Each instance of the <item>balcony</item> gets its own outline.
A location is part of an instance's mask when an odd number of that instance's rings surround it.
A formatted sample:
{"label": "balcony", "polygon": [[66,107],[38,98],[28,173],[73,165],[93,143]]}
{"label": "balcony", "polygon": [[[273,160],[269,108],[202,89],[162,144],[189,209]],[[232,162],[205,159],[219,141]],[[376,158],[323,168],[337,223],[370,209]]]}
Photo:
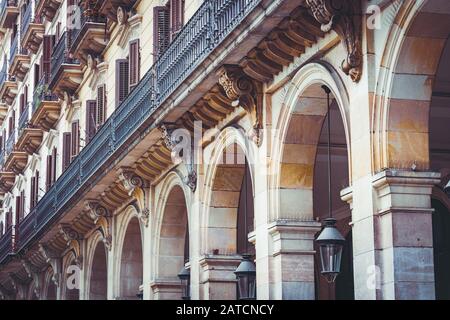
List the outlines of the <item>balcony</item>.
{"label": "balcony", "polygon": [[30,111],[32,104],[30,103],[25,109],[21,115],[19,119],[18,140],[16,144],[16,149],[20,152],[25,152],[29,155],[33,155],[40,146],[42,142],[43,136],[43,130],[39,128],[35,128],[31,125],[30,120]]}
{"label": "balcony", "polygon": [[[123,154],[132,141],[136,141],[149,126],[153,115],[180,86],[188,77],[192,75],[214,50],[224,44],[224,40],[234,31],[263,0],[229,0],[225,1],[205,0],[199,9],[180,32],[167,50],[160,58],[148,71],[130,94],[116,109],[88,144],[81,151],[46,194],[42,197],[25,223],[33,227],[31,231],[27,229],[26,236],[20,235],[20,245],[16,250],[20,252],[39,239],[40,235],[45,232],[52,226],[50,221],[58,221],[67,210],[68,205],[79,201],[78,195],[87,188],[92,179],[101,177],[104,173],[103,169],[112,165],[119,155]],[[52,77],[50,89],[55,87],[58,80],[57,69],[52,67]],[[61,48],[56,48],[54,62],[62,57]],[[215,25],[220,25],[220,33],[215,29]],[[62,62],[54,63],[61,67]]]}
{"label": "balcony", "polygon": [[44,17],[49,21],[53,21],[53,19],[63,0],[37,0],[36,2],[35,11],[35,15],[40,17]]}
{"label": "balcony", "polygon": [[4,261],[5,260],[10,256],[14,254],[15,250],[15,234],[16,234],[14,226],[10,226],[6,231],[4,235],[0,238],[0,261]]}
{"label": "balcony", "polygon": [[107,17],[112,20],[117,22],[117,9],[120,7],[127,9],[131,9],[137,1],[138,0],[104,0],[99,9],[99,13],[104,16]]}
{"label": "balcony", "polygon": [[3,149],[0,153],[0,194],[4,194],[11,191],[15,181],[15,174],[12,172],[8,172],[4,171],[4,165],[6,153]]}
{"label": "balcony", "polygon": [[11,105],[13,102],[17,94],[18,90],[18,85],[16,79],[13,77],[9,76],[6,70],[6,63],[4,66],[4,71],[3,69],[0,73],[0,99],[2,102],[6,102],[7,105]]}
{"label": "balcony", "polygon": [[84,64],[86,64],[87,57],[88,55],[97,56],[101,54],[107,45],[108,39],[105,26],[106,22],[106,18],[103,17],[96,14],[88,16],[83,12],[80,18],[80,29],[76,29],[71,32],[71,42],[70,53]]}
{"label": "balcony", "polygon": [[46,81],[46,76],[41,78],[35,90],[34,94],[32,110],[32,115],[30,121],[31,126],[41,130],[48,131],[54,127],[60,116],[61,110],[61,106],[58,97],[49,90]]}
{"label": "balcony", "polygon": [[31,58],[26,49],[20,46],[19,48],[18,34],[11,43],[10,52],[10,60],[9,75],[15,75],[18,80],[23,81],[24,78],[30,67],[31,62]]}
{"label": "balcony", "polygon": [[27,8],[22,18],[21,32],[22,38],[22,47],[29,50],[33,53],[36,54],[42,42],[45,29],[43,22],[39,15],[32,16],[32,6],[30,3]]}
{"label": "balcony", "polygon": [[12,28],[14,23],[16,19],[19,14],[19,9],[17,5],[18,0],[1,0],[0,11],[0,26],[5,29],[8,28]]}
{"label": "balcony", "polygon": [[6,142],[5,155],[5,159],[4,172],[11,172],[17,175],[22,174],[25,167],[27,163],[28,157],[26,153],[22,151],[18,151],[15,147],[16,137],[16,130],[10,136]]}
{"label": "balcony", "polygon": [[68,50],[68,33],[64,32],[60,39],[54,48],[52,53],[51,70],[49,89],[53,91],[58,97],[63,98],[66,91],[69,94],[73,94],[80,84],[83,78],[83,74],[81,65],[78,60],[71,56]]}

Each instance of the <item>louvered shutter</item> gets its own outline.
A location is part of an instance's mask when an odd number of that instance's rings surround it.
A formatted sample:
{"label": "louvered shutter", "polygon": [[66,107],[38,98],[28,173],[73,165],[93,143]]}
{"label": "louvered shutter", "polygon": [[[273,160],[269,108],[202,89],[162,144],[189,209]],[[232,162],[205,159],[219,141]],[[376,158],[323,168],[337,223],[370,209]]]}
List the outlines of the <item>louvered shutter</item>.
{"label": "louvered shutter", "polygon": [[184,22],[184,0],[170,0],[170,37],[171,41],[172,41],[183,26]]}
{"label": "louvered shutter", "polygon": [[27,107],[28,99],[28,87],[27,84],[24,88],[24,105],[25,109]]}
{"label": "louvered shutter", "polygon": [[14,131],[16,122],[15,120],[16,118],[16,114],[15,110],[13,110],[12,115],[12,131],[10,132]]}
{"label": "louvered shutter", "polygon": [[71,157],[71,133],[69,132],[65,132],[67,133],[63,133],[63,151],[62,164],[63,170],[66,170],[69,165],[70,165]]}
{"label": "louvered shutter", "polygon": [[46,77],[46,81],[44,82],[48,83],[51,71],[51,61],[52,49],[54,42],[55,36],[53,35],[44,35],[43,42],[43,49],[42,70],[42,74]]}
{"label": "louvered shutter", "polygon": [[95,134],[96,130],[96,124],[97,122],[96,117],[97,113],[96,102],[95,100],[88,100],[86,103],[87,110],[86,111],[86,143],[88,143],[92,138]]}
{"label": "louvered shutter", "polygon": [[79,131],[79,121],[77,120],[72,123],[71,134],[72,139],[71,146],[72,148],[71,152],[71,156],[72,158],[79,154],[79,149],[80,145],[79,142],[80,138]]}
{"label": "louvered shutter", "polygon": [[167,6],[155,6],[153,13],[154,14],[153,21],[153,34],[154,44],[153,53],[156,58],[165,51],[169,45],[170,41],[170,8]]}
{"label": "louvered shutter", "polygon": [[56,180],[56,176],[57,158],[57,149],[55,148],[53,148],[52,157],[52,186]]}
{"label": "louvered shutter", "polygon": [[96,117],[97,123],[97,128],[102,125],[105,121],[106,115],[106,85],[102,85],[97,88],[97,112]]}
{"label": "louvered shutter", "polygon": [[46,189],[47,191],[50,189],[52,182],[52,165],[53,161],[52,160],[52,156],[50,155],[47,156],[46,173]]}
{"label": "louvered shutter", "polygon": [[136,86],[139,81],[140,75],[140,58],[139,39],[138,39],[131,41],[129,47],[129,77],[130,77],[129,81],[130,93],[135,86]]}
{"label": "louvered shutter", "polygon": [[40,78],[40,66],[39,64],[35,64],[34,71],[34,88],[36,88],[39,82]]}
{"label": "louvered shutter", "polygon": [[127,59],[118,59],[120,60],[116,60],[116,107],[128,96],[129,90],[129,63]]}
{"label": "louvered shutter", "polygon": [[34,208],[35,204],[34,202],[35,198],[34,194],[35,194],[35,177],[31,177],[30,195],[30,210]]}
{"label": "louvered shutter", "polygon": [[19,101],[19,113],[22,114],[24,110],[24,94],[20,94]]}

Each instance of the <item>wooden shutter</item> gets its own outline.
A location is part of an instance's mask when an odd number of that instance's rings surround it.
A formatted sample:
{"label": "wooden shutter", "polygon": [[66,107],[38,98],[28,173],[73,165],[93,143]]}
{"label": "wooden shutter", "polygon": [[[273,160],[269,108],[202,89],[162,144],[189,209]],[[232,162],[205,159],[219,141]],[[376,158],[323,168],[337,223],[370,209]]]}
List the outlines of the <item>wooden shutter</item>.
{"label": "wooden shutter", "polygon": [[153,34],[154,44],[153,53],[155,57],[157,57],[164,52],[167,48],[170,42],[170,8],[167,6],[155,6],[153,13],[154,17],[153,18]]}
{"label": "wooden shutter", "polygon": [[52,186],[56,180],[56,176],[57,158],[57,149],[55,148],[53,148],[52,157]]}
{"label": "wooden shutter", "polygon": [[116,60],[116,107],[128,96],[129,90],[129,63],[127,59],[118,59],[120,60]]}
{"label": "wooden shutter", "polygon": [[104,85],[100,85],[102,86],[97,87],[97,115],[96,113],[97,128],[101,126],[105,121],[106,115],[106,86]]}
{"label": "wooden shutter", "polygon": [[20,197],[21,205],[20,204],[21,212],[21,219],[23,219],[25,214],[25,191],[23,190],[22,189]]}
{"label": "wooden shutter", "polygon": [[35,183],[36,185],[35,177],[31,177],[30,197],[30,210],[34,208],[35,204],[34,202],[35,198],[35,189],[36,191]]}
{"label": "wooden shutter", "polygon": [[80,141],[79,128],[79,121],[77,120],[73,122],[72,121],[71,135],[72,139],[71,146],[72,147],[71,152],[71,156],[72,158],[78,155],[80,146],[79,139]]}
{"label": "wooden shutter", "polygon": [[72,139],[70,131],[65,133],[63,133],[63,150],[62,165],[63,171],[67,169],[67,168],[70,164],[71,158],[71,139]]}
{"label": "wooden shutter", "polygon": [[21,195],[17,196],[16,197],[16,223],[21,221],[23,217],[22,210],[21,211],[22,202]]}
{"label": "wooden shutter", "polygon": [[34,71],[34,88],[36,88],[39,82],[40,78],[41,74],[40,76],[40,66],[39,64],[35,64]]}
{"label": "wooden shutter", "polygon": [[170,40],[172,41],[180,30],[182,29],[184,22],[184,0],[170,0]]}
{"label": "wooden shutter", "polygon": [[9,230],[9,229],[12,224],[12,209],[10,209],[7,214],[6,225],[6,231]]}
{"label": "wooden shutter", "polygon": [[48,155],[47,157],[46,174],[46,190],[48,191],[50,188],[52,184],[52,163],[53,163],[52,159],[52,155]]}
{"label": "wooden shutter", "polygon": [[86,143],[88,143],[96,133],[96,128],[97,118],[96,120],[97,112],[96,101],[94,100],[87,100],[86,103],[87,110],[86,111]]}
{"label": "wooden shutter", "polygon": [[25,109],[27,107],[28,99],[28,87],[27,84],[24,88],[24,105]]}
{"label": "wooden shutter", "polygon": [[19,103],[19,113],[22,114],[24,110],[24,94],[22,94],[24,93],[20,94]]}
{"label": "wooden shutter", "polygon": [[13,130],[14,132],[15,126],[15,122],[16,124],[15,117],[16,119],[16,114],[15,110],[13,110],[12,115],[12,124],[10,133],[12,134]]}
{"label": "wooden shutter", "polygon": [[43,48],[42,69],[42,74],[46,77],[46,81],[45,81],[47,84],[50,76],[51,68],[51,61],[52,49],[54,42],[55,36],[53,35],[44,35],[43,42]]}
{"label": "wooden shutter", "polygon": [[130,92],[136,86],[139,81],[140,75],[140,50],[139,39],[137,39],[130,42],[129,49],[129,82]]}

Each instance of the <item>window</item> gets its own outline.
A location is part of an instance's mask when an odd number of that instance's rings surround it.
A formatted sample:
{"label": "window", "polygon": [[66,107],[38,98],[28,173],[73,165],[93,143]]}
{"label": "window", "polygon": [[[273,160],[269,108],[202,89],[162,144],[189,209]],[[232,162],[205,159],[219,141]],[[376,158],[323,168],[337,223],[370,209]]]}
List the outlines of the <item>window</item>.
{"label": "window", "polygon": [[94,100],[90,100],[86,101],[86,109],[87,107],[86,114],[86,143],[87,143],[92,139],[96,132],[97,114],[97,109],[96,104],[98,103]]}
{"label": "window", "polygon": [[96,121],[96,131],[105,122],[106,118],[106,85],[102,85],[97,87],[97,100]]}
{"label": "window", "polygon": [[53,46],[55,43],[55,36],[53,35],[44,35],[43,42],[43,53],[41,59],[41,67],[42,65],[40,79],[44,76],[46,77],[45,79],[45,83],[48,83],[51,71],[51,59]]}
{"label": "window", "polygon": [[24,212],[25,196],[24,191],[21,191],[20,195],[18,196],[16,196],[16,222],[20,222],[24,217]]}
{"label": "window", "polygon": [[71,161],[71,140],[72,140],[70,132],[66,132],[64,133],[63,134],[63,147],[62,166],[64,172],[69,166]]}
{"label": "window", "polygon": [[73,122],[71,126],[71,139],[72,137],[71,146],[71,157],[72,159],[76,156],[78,155],[80,147],[80,142],[79,125],[79,121],[77,120]]}
{"label": "window", "polygon": [[39,189],[39,171],[36,171],[34,176],[31,179],[30,199],[30,210],[34,208],[36,205],[38,201]]}
{"label": "window", "polygon": [[56,163],[57,157],[57,149],[53,148],[52,152],[47,157],[47,176],[46,183],[47,191],[52,187],[56,179],[56,167],[57,161]]}
{"label": "window", "polygon": [[153,28],[153,38],[154,44],[153,53],[156,58],[165,51],[169,45],[170,39],[170,8],[167,6],[158,6],[154,7]]}
{"label": "window", "polygon": [[140,54],[139,39],[138,39],[131,41],[129,47],[129,91],[132,91],[139,81],[140,75]]}
{"label": "window", "polygon": [[170,0],[170,33],[170,40],[172,41],[180,30],[181,30],[184,24],[184,0]]}
{"label": "window", "polygon": [[128,59],[118,59],[120,60],[116,60],[116,107],[123,101],[124,101],[127,96],[129,92],[129,64]]}

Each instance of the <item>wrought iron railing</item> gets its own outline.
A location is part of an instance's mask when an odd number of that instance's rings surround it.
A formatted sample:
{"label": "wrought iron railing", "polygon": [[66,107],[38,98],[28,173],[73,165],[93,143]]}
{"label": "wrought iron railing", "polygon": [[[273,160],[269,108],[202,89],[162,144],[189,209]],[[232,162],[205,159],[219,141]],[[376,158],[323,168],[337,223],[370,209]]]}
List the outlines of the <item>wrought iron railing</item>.
{"label": "wrought iron railing", "polygon": [[[35,222],[25,222],[34,226],[33,230],[28,232],[26,237],[21,235],[19,252],[40,235],[51,222],[56,220],[66,209],[70,201],[74,199],[93,183],[94,174],[111,163],[113,154],[119,155],[124,149],[126,143],[139,136],[153,113],[199,65],[230,33],[262,0],[205,0],[200,8],[179,33],[167,50],[145,75],[135,88],[113,113],[88,144],[80,153],[33,209],[26,221],[35,218]],[[55,50],[54,56],[59,57],[63,51],[59,43]],[[218,24],[224,29],[219,31]],[[52,66],[52,73],[57,68]]]}
{"label": "wrought iron railing", "polygon": [[88,29],[90,24],[100,24],[104,25],[106,22],[106,18],[98,15],[94,15],[88,16],[84,14],[84,12],[83,11],[80,15],[80,22],[79,24],[80,28],[76,28],[71,30],[70,42],[70,46],[72,46],[72,47],[77,44],[79,40],[79,36],[84,32],[87,27]]}
{"label": "wrought iron railing", "polygon": [[4,150],[0,150],[0,172],[3,172],[4,171],[3,168],[5,161],[5,152]]}
{"label": "wrought iron railing", "polygon": [[25,11],[21,17],[21,33],[22,37],[23,37],[28,29],[29,26],[32,20],[32,7],[31,3],[29,4],[28,4],[25,10]]}
{"label": "wrought iron railing", "polygon": [[0,73],[0,85],[2,85],[7,79],[7,72],[2,70]]}
{"label": "wrought iron railing", "polygon": [[11,42],[9,58],[11,64],[14,59],[14,58],[18,52],[18,35],[17,33]]}
{"label": "wrought iron railing", "polygon": [[18,136],[20,137],[22,133],[23,130],[28,126],[29,120],[29,114],[30,116],[29,109],[29,105],[30,104],[26,103],[25,107],[21,114],[20,115],[18,125]]}
{"label": "wrought iron railing", "polygon": [[13,232],[14,226],[10,226],[3,235],[0,239],[0,262],[5,260],[9,255],[14,253],[14,233],[16,232]]}
{"label": "wrought iron railing", "polygon": [[69,32],[65,31],[60,38],[53,50],[51,63],[50,86],[54,83],[54,81],[59,73],[63,64],[79,64],[79,60],[70,57],[68,50],[68,41],[69,35],[68,37]]}
{"label": "wrought iron railing", "polygon": [[5,157],[8,157],[14,149],[15,144],[16,140],[16,132],[14,129],[13,131],[9,136],[6,142],[5,147]]}
{"label": "wrought iron railing", "polygon": [[35,88],[33,96],[32,109],[32,113],[33,115],[40,106],[42,101],[58,101],[58,96],[51,91],[48,87],[48,78],[47,74],[44,74],[39,81]]}

